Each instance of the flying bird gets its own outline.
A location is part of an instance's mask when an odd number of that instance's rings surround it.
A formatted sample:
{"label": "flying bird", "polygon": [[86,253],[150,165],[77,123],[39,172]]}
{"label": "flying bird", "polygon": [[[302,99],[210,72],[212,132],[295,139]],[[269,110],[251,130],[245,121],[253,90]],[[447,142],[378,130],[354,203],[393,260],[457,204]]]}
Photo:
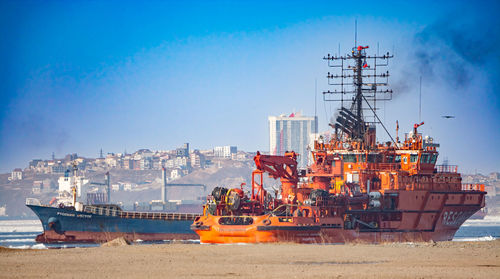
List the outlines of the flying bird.
{"label": "flying bird", "polygon": [[455,116],[449,115],[446,115],[442,116],[442,118],[451,119],[451,118],[455,118]]}

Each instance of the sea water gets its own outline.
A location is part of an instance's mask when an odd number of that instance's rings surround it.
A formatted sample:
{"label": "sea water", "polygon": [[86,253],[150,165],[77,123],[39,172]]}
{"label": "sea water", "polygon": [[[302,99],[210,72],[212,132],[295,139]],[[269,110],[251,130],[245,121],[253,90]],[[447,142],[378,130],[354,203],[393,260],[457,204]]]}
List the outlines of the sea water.
{"label": "sea water", "polygon": [[[52,243],[48,244],[37,243],[35,240],[36,236],[44,232],[40,221],[38,220],[0,220],[0,246],[18,249],[40,249],[63,248],[92,247],[100,246],[100,244],[92,243]],[[172,241],[168,240],[162,241],[148,241],[138,240],[133,243],[135,245],[162,244],[175,243],[196,244],[200,244],[200,240],[192,240]]]}
{"label": "sea water", "polygon": [[453,241],[487,241],[494,240],[500,237],[500,216],[491,216],[487,215],[484,219],[479,219],[467,220],[460,228],[456,233]]}
{"label": "sea water", "polygon": [[[43,232],[42,226],[40,220],[0,220],[0,246],[11,248],[24,249],[37,249],[60,248],[93,247],[99,246],[99,244],[79,243],[64,243],[46,244],[36,243],[35,239],[37,235]],[[481,220],[467,220],[456,233],[453,241],[491,241],[500,238],[500,216],[487,216]],[[146,245],[152,242],[137,241],[133,244]],[[168,241],[164,242],[154,242],[155,243],[171,243]],[[199,243],[199,241],[191,241],[190,243]]]}

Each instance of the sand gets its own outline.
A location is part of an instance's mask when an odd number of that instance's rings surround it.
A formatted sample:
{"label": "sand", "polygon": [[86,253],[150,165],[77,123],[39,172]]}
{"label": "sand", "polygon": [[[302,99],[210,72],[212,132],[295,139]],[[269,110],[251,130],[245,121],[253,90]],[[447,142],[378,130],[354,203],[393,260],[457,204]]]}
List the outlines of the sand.
{"label": "sand", "polygon": [[142,245],[129,245],[114,247],[81,248],[41,250],[24,250],[0,249],[0,278],[48,277],[53,278],[231,278],[464,278],[500,278],[500,240],[494,241],[474,242],[406,243],[394,243],[374,245],[360,244],[326,245],[272,244],[240,245],[208,245],[186,244]]}

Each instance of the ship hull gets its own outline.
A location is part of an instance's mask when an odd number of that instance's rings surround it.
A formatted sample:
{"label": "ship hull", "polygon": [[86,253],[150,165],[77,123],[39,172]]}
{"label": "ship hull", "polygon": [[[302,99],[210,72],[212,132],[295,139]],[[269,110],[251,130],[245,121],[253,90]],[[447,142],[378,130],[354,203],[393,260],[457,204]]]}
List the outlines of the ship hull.
{"label": "ship hull", "polygon": [[122,237],[130,241],[153,241],[176,240],[196,240],[199,238],[196,234],[188,233],[150,233],[118,232],[99,232],[77,231],[66,231],[62,234],[57,233],[51,229],[50,231],[46,231],[35,238],[36,242],[43,243],[56,243],[65,242],[88,243],[103,243],[117,238]]}
{"label": "ship hull", "polygon": [[119,237],[123,237],[131,241],[141,240],[146,241],[175,240],[186,240],[191,239],[195,240],[199,238],[190,228],[193,220],[172,220],[140,218],[125,218],[117,216],[110,216],[77,211],[70,209],[48,207],[44,206],[28,205],[35,213],[39,218],[42,224],[44,232],[36,237],[36,241],[44,243],[61,242],[105,242]]}
{"label": "ship hull", "polygon": [[418,242],[439,241],[448,241],[452,240],[457,229],[428,232],[417,231],[403,232],[391,231],[393,232],[366,232],[352,231],[341,229],[314,229],[306,230],[300,227],[299,230],[289,229],[284,230],[280,229],[275,229],[271,231],[261,231],[255,232],[250,235],[233,236],[205,233],[199,233],[201,242],[204,243],[269,243],[278,242],[309,243],[323,244],[344,243],[373,243],[396,242]]}
{"label": "ship hull", "polygon": [[[449,193],[420,191],[404,192],[399,192],[401,207],[397,210],[347,210],[341,215],[331,217],[309,216],[305,217],[291,216],[273,216],[269,214],[261,216],[242,216],[238,218],[252,218],[252,225],[221,225],[220,219],[229,217],[208,215],[197,218],[191,227],[200,237],[201,243],[255,243],[278,242],[315,243],[336,243],[359,242],[371,243],[398,242],[450,241],[463,223],[484,206],[484,200],[485,192],[447,192]],[[378,221],[375,227],[368,227],[366,222],[351,222],[355,219],[361,220],[365,216]],[[382,221],[392,215],[402,216],[395,221]],[[309,207],[311,212],[318,208]]]}

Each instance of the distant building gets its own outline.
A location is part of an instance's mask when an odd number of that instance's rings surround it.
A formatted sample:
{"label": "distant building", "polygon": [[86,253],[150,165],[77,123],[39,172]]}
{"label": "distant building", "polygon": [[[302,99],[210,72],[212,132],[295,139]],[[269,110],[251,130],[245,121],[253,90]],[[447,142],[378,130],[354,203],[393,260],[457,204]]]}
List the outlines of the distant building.
{"label": "distant building", "polygon": [[216,146],[218,147],[214,147],[214,155],[215,157],[226,158],[231,158],[232,156],[232,154],[236,154],[237,152],[237,147],[235,146]]}
{"label": "distant building", "polygon": [[77,159],[78,157],[77,153],[73,153],[71,154],[67,154],[64,159],[64,161],[68,161],[66,162],[72,161]]}
{"label": "distant building", "polygon": [[239,161],[244,161],[248,159],[249,158],[249,154],[248,154],[244,152],[241,151],[237,153],[233,153],[231,157],[232,160]]}
{"label": "distant building", "polygon": [[153,157],[152,164],[152,169],[159,170],[162,168],[162,160],[158,157]]}
{"label": "distant building", "polygon": [[117,157],[113,154],[107,154],[105,161],[108,167],[115,168],[117,167],[118,163]]}
{"label": "distant building", "polygon": [[179,167],[178,169],[175,169],[171,171],[170,178],[172,180],[174,180],[182,177],[182,171]]}
{"label": "distant building", "polygon": [[189,157],[175,157],[177,158],[173,159],[174,166],[172,167],[177,168],[186,168],[190,167],[191,162]]}
{"label": "distant building", "polygon": [[150,157],[154,154],[153,153],[151,150],[147,149],[139,149],[139,150],[135,152],[137,154],[142,156],[143,157]]}
{"label": "distant building", "polygon": [[139,161],[139,169],[142,170],[147,170],[152,169],[152,159],[151,157],[147,157],[140,160]]}
{"label": "distant building", "polygon": [[133,168],[131,168],[135,170],[139,170],[141,169],[140,166],[140,160],[133,160],[132,163]]}
{"label": "distant building", "polygon": [[50,173],[55,174],[61,174],[65,173],[65,172],[68,168],[65,166],[61,164],[55,164],[50,167]]}
{"label": "distant building", "polygon": [[486,184],[485,187],[485,191],[487,192],[487,196],[493,197],[497,195],[496,189],[496,185],[494,184]]}
{"label": "distant building", "polygon": [[184,144],[181,148],[177,148],[176,151],[176,156],[179,157],[188,157],[189,155],[189,143],[184,143]]}
{"label": "distant building", "polygon": [[490,172],[489,178],[492,180],[500,180],[500,173],[496,172],[492,172],[491,174]]}
{"label": "distant building", "polygon": [[28,167],[31,169],[35,169],[37,168],[39,163],[44,162],[40,159],[34,159],[30,161]]}
{"label": "distant building", "polygon": [[130,183],[124,183],[123,186],[123,190],[126,191],[131,191],[134,185],[133,185]]}
{"label": "distant building", "polygon": [[288,116],[283,115],[277,116],[269,116],[268,120],[269,122],[269,139],[270,155],[283,155],[287,151],[293,151],[299,154],[298,163],[299,167],[305,167],[307,164],[308,152],[307,147],[309,144],[310,134],[317,133],[317,117],[311,117],[303,116],[297,113],[293,113]]}
{"label": "distant building", "polygon": [[43,192],[51,192],[52,190],[56,190],[58,189],[58,185],[51,179],[47,178],[42,181],[43,188]]}
{"label": "distant building", "polygon": [[175,159],[168,159],[170,160],[166,160],[164,164],[165,167],[171,169],[175,167]]}
{"label": "distant building", "polygon": [[133,160],[128,159],[124,159],[122,162],[122,168],[125,169],[132,169],[134,168],[133,164]]}
{"label": "distant building", "polygon": [[23,178],[23,174],[22,169],[18,168],[14,169],[11,173],[11,177],[10,175],[9,180],[13,181],[16,180],[22,180]]}
{"label": "distant building", "polygon": [[35,194],[40,194],[43,190],[44,188],[43,181],[39,180],[35,180],[37,181],[33,181],[32,193]]}
{"label": "distant building", "polygon": [[194,152],[190,154],[190,158],[191,166],[195,168],[204,168],[205,164],[205,156],[200,153],[199,150],[195,150]]}

